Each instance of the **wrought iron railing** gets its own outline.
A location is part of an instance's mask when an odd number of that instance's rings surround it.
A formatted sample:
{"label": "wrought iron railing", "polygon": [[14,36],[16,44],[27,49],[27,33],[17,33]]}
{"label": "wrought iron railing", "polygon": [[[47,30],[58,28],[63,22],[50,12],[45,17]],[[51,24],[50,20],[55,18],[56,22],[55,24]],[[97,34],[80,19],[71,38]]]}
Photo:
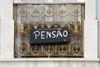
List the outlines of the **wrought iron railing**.
{"label": "wrought iron railing", "polygon": [[[84,23],[84,4],[76,3],[78,4],[70,3],[55,3],[51,4],[47,3],[40,3],[36,4],[36,3],[34,4],[14,4],[14,12],[15,28],[15,48],[14,52],[15,57],[83,57],[84,55]],[[53,27],[68,27],[69,29],[69,43],[59,43],[45,44],[41,44],[35,45],[37,44],[31,45],[29,42],[30,35],[29,35],[31,27],[32,28],[36,28],[34,29],[41,28],[50,28]]]}

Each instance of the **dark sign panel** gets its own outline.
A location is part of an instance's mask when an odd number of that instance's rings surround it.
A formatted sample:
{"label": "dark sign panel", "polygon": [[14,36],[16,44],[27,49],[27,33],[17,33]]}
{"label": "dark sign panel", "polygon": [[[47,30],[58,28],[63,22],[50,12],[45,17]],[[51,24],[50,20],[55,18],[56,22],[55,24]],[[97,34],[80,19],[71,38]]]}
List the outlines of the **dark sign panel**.
{"label": "dark sign panel", "polygon": [[68,27],[59,27],[57,28],[43,28],[33,29],[35,28],[31,29],[30,30],[30,44],[35,44],[48,43],[58,43],[69,42],[68,29]]}

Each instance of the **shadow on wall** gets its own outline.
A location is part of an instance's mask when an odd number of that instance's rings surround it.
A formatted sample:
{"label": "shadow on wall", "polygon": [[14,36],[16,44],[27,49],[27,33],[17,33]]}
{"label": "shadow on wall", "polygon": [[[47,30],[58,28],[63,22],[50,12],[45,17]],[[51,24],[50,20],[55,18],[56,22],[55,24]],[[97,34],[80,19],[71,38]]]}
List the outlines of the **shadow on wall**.
{"label": "shadow on wall", "polygon": [[98,50],[99,54],[98,52],[99,56],[100,59],[100,0],[97,0],[96,9],[97,10],[96,13],[97,13],[96,16],[98,18],[96,18],[98,21],[98,47],[99,45]]}

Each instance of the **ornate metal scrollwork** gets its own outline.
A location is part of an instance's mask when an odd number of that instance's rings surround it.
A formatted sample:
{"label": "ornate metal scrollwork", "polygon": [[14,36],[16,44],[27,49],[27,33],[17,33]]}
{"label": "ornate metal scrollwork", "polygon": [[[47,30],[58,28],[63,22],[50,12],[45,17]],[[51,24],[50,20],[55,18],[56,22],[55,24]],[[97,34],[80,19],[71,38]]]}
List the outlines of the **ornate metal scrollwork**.
{"label": "ornate metal scrollwork", "polygon": [[[52,4],[45,4],[47,5],[41,4],[33,4],[21,5],[18,4],[14,5],[14,12],[15,28],[15,57],[21,56],[22,57],[74,57],[78,56],[79,57],[83,57],[84,55],[84,45],[83,40],[84,26],[84,4]],[[54,28],[61,27],[68,27],[69,29],[69,43],[60,43],[44,44],[37,44],[31,45],[29,42],[29,37],[30,39],[29,33],[30,35],[30,29],[33,28],[37,29],[38,28],[50,28],[52,27],[56,27]]]}

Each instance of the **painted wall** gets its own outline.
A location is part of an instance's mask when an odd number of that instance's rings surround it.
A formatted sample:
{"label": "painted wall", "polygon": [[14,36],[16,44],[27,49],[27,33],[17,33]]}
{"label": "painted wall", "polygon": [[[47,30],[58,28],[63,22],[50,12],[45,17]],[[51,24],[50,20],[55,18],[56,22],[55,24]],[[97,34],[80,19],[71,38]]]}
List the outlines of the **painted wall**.
{"label": "painted wall", "polygon": [[97,10],[96,14],[97,12],[96,17],[98,18],[96,18],[98,21],[98,47],[99,45],[98,49],[99,57],[100,59],[100,0],[97,0],[96,10]]}
{"label": "painted wall", "polygon": [[[1,27],[1,9],[1,5],[0,6],[0,27]],[[1,38],[0,39],[0,49],[1,49]],[[1,32],[1,29],[2,28],[0,28],[0,33]],[[0,0],[0,4],[1,4],[1,1],[2,0]],[[0,34],[0,38],[1,37],[1,33]],[[0,50],[0,54],[1,54],[1,50]]]}
{"label": "painted wall", "polygon": [[47,1],[52,2],[50,1],[57,2],[63,2],[74,1],[78,1],[76,0],[13,0],[16,1],[21,1],[30,2],[34,1],[32,2],[49,2]]}
{"label": "painted wall", "polygon": [[54,0],[54,2],[69,2],[76,1],[78,0]]}
{"label": "painted wall", "polygon": [[[1,5],[0,6],[0,19],[1,17]],[[1,1],[2,0],[0,0],[0,5],[1,3]]]}

